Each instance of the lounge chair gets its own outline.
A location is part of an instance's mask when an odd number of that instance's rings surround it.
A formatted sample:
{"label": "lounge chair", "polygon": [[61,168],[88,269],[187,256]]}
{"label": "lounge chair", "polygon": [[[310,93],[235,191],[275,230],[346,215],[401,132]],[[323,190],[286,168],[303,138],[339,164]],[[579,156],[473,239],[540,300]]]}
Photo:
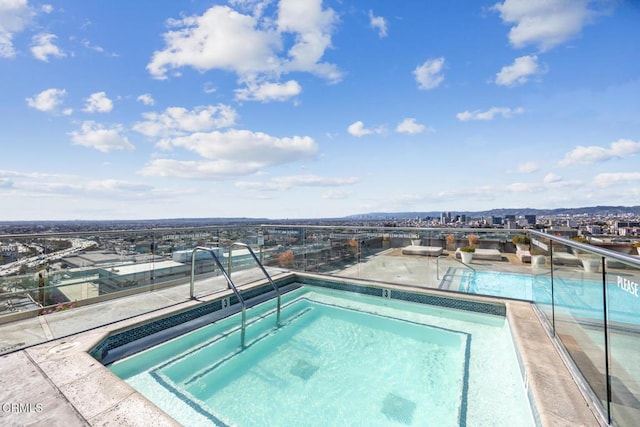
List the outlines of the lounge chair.
{"label": "lounge chair", "polygon": [[410,245],[402,249],[402,255],[410,255],[433,256],[437,256],[441,255],[443,251],[443,247],[431,246],[424,246]]}
{"label": "lounge chair", "polygon": [[559,265],[578,266],[582,266],[581,259],[571,253],[565,252],[553,251],[553,263]]}
{"label": "lounge chair", "polygon": [[[502,260],[502,253],[497,249],[480,249],[476,248],[473,255],[473,259],[487,260],[500,261]],[[457,248],[455,254],[456,258],[461,258],[460,252],[460,248]]]}

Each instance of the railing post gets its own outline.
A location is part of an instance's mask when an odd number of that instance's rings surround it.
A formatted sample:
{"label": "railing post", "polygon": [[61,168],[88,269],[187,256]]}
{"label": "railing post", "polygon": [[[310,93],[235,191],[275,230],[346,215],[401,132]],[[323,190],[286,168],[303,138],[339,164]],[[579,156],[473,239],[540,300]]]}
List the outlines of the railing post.
{"label": "railing post", "polygon": [[196,255],[197,249],[198,248],[194,249],[192,253],[191,266],[191,271],[190,290],[190,299],[194,299],[195,278],[195,257]]}
{"label": "railing post", "polygon": [[232,252],[233,244],[229,246],[228,251],[228,263],[227,270],[229,275],[233,274],[232,273]]}
{"label": "railing post", "polygon": [[242,313],[241,336],[241,345],[244,349],[245,345],[246,314],[246,305],[242,296],[232,281],[229,274],[227,272],[213,250],[205,247],[195,247],[192,252],[192,265],[191,288],[191,293],[193,296],[195,256],[196,252],[201,251],[209,252],[218,268],[220,269],[228,284],[228,287],[232,289],[241,306]]}
{"label": "railing post", "polygon": [[607,419],[609,424],[612,424],[611,407],[612,394],[611,391],[611,380],[609,360],[610,350],[608,336],[608,324],[607,301],[606,276],[605,258],[601,256],[602,268],[602,285],[603,307],[603,324],[604,340],[605,362],[605,380],[607,403],[606,409],[607,413]]}

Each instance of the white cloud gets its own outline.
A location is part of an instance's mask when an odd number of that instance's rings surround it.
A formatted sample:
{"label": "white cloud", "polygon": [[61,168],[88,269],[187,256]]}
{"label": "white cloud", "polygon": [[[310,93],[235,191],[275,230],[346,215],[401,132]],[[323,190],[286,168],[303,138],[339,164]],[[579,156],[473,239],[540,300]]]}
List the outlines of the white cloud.
{"label": "white cloud", "polygon": [[157,177],[171,177],[187,179],[200,179],[225,178],[252,174],[260,170],[264,165],[257,162],[245,162],[224,160],[188,161],[182,161],[171,159],[155,159],[137,172],[142,175]]}
{"label": "white cloud", "polygon": [[53,6],[48,4],[45,4],[41,6],[41,11],[44,13],[49,14],[53,12]]}
{"label": "white cloud", "polygon": [[263,72],[271,72],[277,69],[279,62],[275,52],[281,48],[281,41],[277,32],[272,29],[259,30],[257,20],[253,17],[241,14],[226,6],[213,6],[201,16],[192,16],[177,20],[168,20],[168,26],[175,28],[164,34],[165,49],[154,52],[151,62],[147,65],[147,69],[154,78],[165,79],[168,70],[189,66],[201,71],[216,69],[230,70],[242,75]]}
{"label": "white cloud", "polygon": [[27,0],[4,0],[0,2],[0,57],[10,58],[15,57],[15,50],[13,44],[13,38],[15,34],[23,31],[28,25],[35,14],[35,12],[28,4]]}
{"label": "white cloud", "polygon": [[396,128],[396,132],[403,133],[411,134],[415,134],[422,133],[426,128],[424,125],[417,123],[415,118],[405,118],[402,122],[398,124]]}
{"label": "white cloud", "polygon": [[284,101],[301,93],[302,89],[300,85],[294,80],[290,80],[284,83],[276,83],[250,84],[245,88],[235,90],[236,95],[236,99],[247,101],[259,101],[263,102],[276,101]]}
{"label": "white cloud", "polygon": [[357,121],[349,125],[347,129],[348,133],[356,137],[360,137],[371,134],[380,134],[384,133],[384,128],[380,127],[373,129],[368,129],[364,127],[364,123],[361,121]]}
{"label": "white cloud", "polygon": [[525,162],[518,165],[517,166],[513,173],[527,174],[532,173],[538,170],[539,170],[540,167],[538,163],[533,161],[528,161],[530,162]]}
{"label": "white cloud", "polygon": [[562,181],[562,177],[554,173],[549,173],[544,177],[543,182],[546,183],[556,183]]}
{"label": "white cloud", "polygon": [[349,124],[348,130],[347,128],[348,133],[354,136],[359,137],[372,133],[372,131],[364,128],[364,123],[361,121],[357,121],[350,125]]}
{"label": "white cloud", "polygon": [[135,123],[133,127],[135,131],[152,138],[160,137],[164,138],[184,135],[191,132],[200,132],[233,126],[237,118],[237,112],[231,107],[223,104],[219,104],[215,106],[198,106],[191,110],[181,107],[170,107],[161,113],[150,112],[141,114],[145,119],[145,121]]}
{"label": "white cloud", "polygon": [[106,50],[102,47],[101,46],[92,44],[89,40],[85,39],[84,38],[81,42],[82,45],[86,48],[100,53],[104,53],[105,51]]}
{"label": "white cloud", "polygon": [[240,188],[258,191],[278,191],[287,190],[296,187],[337,187],[356,184],[359,180],[357,177],[325,177],[314,175],[296,175],[294,176],[288,176],[276,177],[267,182],[262,181],[258,182],[237,182],[235,185]]}
{"label": "white cloud", "polygon": [[180,148],[198,155],[205,160],[193,160],[155,159],[138,172],[150,176],[169,176],[183,178],[198,179],[221,178],[254,174],[265,168],[314,157],[318,149],[317,145],[312,138],[299,136],[280,138],[263,133],[232,129],[228,131],[198,132],[183,136],[167,138],[161,142],[166,149]]}
{"label": "white cloud", "polygon": [[369,14],[370,24],[371,28],[377,29],[379,37],[382,38],[386,37],[388,35],[387,22],[384,17],[374,16],[373,11],[369,9]]}
{"label": "white cloud", "polygon": [[620,183],[630,183],[636,182],[640,183],[640,172],[629,172],[627,173],[621,172],[619,173],[601,173],[596,176],[593,181],[596,185],[605,187]]}
{"label": "white cloud", "polygon": [[[101,199],[106,197],[127,200],[153,197],[157,190],[150,185],[114,179],[94,180],[84,176],[34,173],[36,172],[22,173],[15,172],[13,176],[18,177],[14,182],[10,181],[12,188],[19,191],[21,195],[29,197],[48,195],[79,196]],[[7,171],[0,171],[0,176]],[[2,180],[0,177],[0,188]]]}
{"label": "white cloud", "polygon": [[[297,71],[310,72],[334,82],[342,79],[336,65],[320,62],[325,50],[331,47],[331,36],[338,18],[332,9],[323,9],[320,0],[280,0],[277,10],[277,16],[261,17],[261,13],[255,14],[256,8],[263,10],[266,3],[251,1],[235,1],[234,5],[241,5],[253,10],[253,16],[243,14],[227,6],[213,6],[202,15],[169,20],[168,25],[173,29],[164,34],[165,48],[155,52],[146,68],[154,78],[165,79],[168,71],[187,66],[202,71],[221,69],[234,72],[243,80],[250,80],[261,76]],[[285,45],[292,37],[294,42],[288,50]]]}
{"label": "white cloud", "polygon": [[105,92],[98,92],[90,95],[90,97],[86,99],[86,103],[85,108],[82,110],[89,113],[102,112],[110,112],[113,108],[113,102],[107,97]]}
{"label": "white cloud", "polygon": [[322,199],[330,199],[334,200],[345,199],[349,197],[351,193],[343,190],[338,190],[332,189],[325,192],[321,195]]}
{"label": "white cloud", "polygon": [[509,184],[505,187],[507,191],[515,193],[536,193],[547,192],[551,190],[558,190],[567,189],[576,190],[584,185],[579,181],[566,181],[551,172],[544,177],[543,182],[534,182],[524,183],[518,182]]}
{"label": "white cloud", "polygon": [[524,111],[524,109],[520,107],[514,109],[506,107],[493,107],[488,110],[484,111],[478,110],[472,111],[466,111],[456,114],[457,119],[461,121],[480,120],[492,120],[496,115],[500,115],[504,118],[510,118],[517,114],[522,114]]}
{"label": "white cloud", "polygon": [[287,52],[287,58],[284,62],[282,67],[284,71],[306,71],[320,76],[332,82],[341,81],[342,75],[334,64],[319,62],[327,49],[331,47],[331,38],[334,28],[338,21],[338,17],[331,8],[322,9],[322,0],[280,0],[278,10],[277,26],[280,33],[294,33],[295,43]]}
{"label": "white cloud", "polygon": [[205,82],[203,89],[206,94],[210,94],[216,92],[217,90],[217,88],[210,82]]}
{"label": "white cloud", "polygon": [[496,3],[492,9],[498,11],[503,21],[512,26],[509,32],[509,41],[514,47],[519,48],[529,45],[537,45],[541,51],[545,51],[563,43],[579,34],[584,26],[589,23],[596,13],[588,8],[590,0],[546,0],[542,1],[520,0],[506,0],[502,3]]}
{"label": "white cloud", "polygon": [[523,84],[527,82],[530,76],[542,73],[546,71],[542,69],[537,62],[537,56],[533,55],[517,57],[512,65],[504,66],[496,75],[495,83],[498,85],[507,86],[514,86]]}
{"label": "white cloud", "polygon": [[49,57],[65,57],[66,55],[59,47],[54,44],[55,39],[58,37],[53,34],[47,33],[41,33],[36,35],[32,39],[31,52],[36,59],[46,62],[48,63]]}
{"label": "white cloud", "polygon": [[541,191],[545,188],[542,184],[538,183],[522,183],[518,182],[516,183],[512,183],[507,185],[506,189],[511,192],[519,193],[536,192]]}
{"label": "white cloud", "polygon": [[271,0],[229,0],[229,4],[237,8],[251,13],[254,17],[258,18],[262,16],[265,8],[273,1]]}
{"label": "white cloud", "polygon": [[152,106],[155,104],[155,100],[153,98],[151,94],[147,93],[137,96],[137,100],[147,106]]}
{"label": "white cloud", "polygon": [[252,162],[266,166],[277,165],[312,157],[317,151],[317,145],[311,137],[302,137],[298,136],[281,138],[276,137],[260,132],[232,129],[225,132],[214,131],[209,133],[199,132],[184,136],[172,138],[169,142],[170,146],[183,148],[189,151],[194,152],[207,159],[215,160],[222,159],[243,162]]}
{"label": "white cloud", "polygon": [[58,107],[62,104],[63,100],[67,93],[64,89],[51,88],[43,91],[31,98],[25,98],[29,107],[36,109],[40,111],[53,113],[57,111]]}
{"label": "white cloud", "polygon": [[444,81],[444,77],[442,73],[445,61],[444,57],[440,57],[435,59],[429,59],[415,69],[413,73],[418,84],[419,89],[424,90],[429,90],[437,87]]}
{"label": "white cloud", "polygon": [[640,152],[640,142],[636,142],[626,139],[621,139],[610,144],[609,148],[598,146],[578,146],[573,150],[565,154],[565,157],[557,165],[563,167],[576,163],[583,163],[587,164],[601,162],[613,159],[621,158],[634,155]]}
{"label": "white cloud", "polygon": [[128,140],[126,136],[121,135],[123,128],[120,124],[107,128],[100,124],[92,121],[86,121],[82,123],[80,131],[74,131],[70,133],[74,145],[78,145],[96,149],[102,152],[107,152],[117,150],[121,150],[134,151],[134,146]]}

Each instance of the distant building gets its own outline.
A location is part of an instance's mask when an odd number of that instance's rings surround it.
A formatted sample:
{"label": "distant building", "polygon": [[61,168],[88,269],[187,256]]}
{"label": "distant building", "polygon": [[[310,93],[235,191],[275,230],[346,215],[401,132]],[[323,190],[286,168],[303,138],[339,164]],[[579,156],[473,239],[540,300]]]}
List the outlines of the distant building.
{"label": "distant building", "polygon": [[594,235],[602,234],[602,227],[599,225],[590,224],[585,227],[587,231],[591,234],[596,234]]}
{"label": "distant building", "polygon": [[546,233],[557,236],[568,238],[578,237],[578,230],[575,228],[566,227],[558,226],[552,226],[545,230]]}
{"label": "distant building", "polygon": [[[98,269],[98,279],[99,295],[102,295],[114,292],[146,285],[152,283],[154,279],[159,279],[163,281],[188,278],[190,274],[190,269],[188,265],[170,260],[156,262],[131,264]],[[197,273],[201,273],[205,271],[197,271]]]}
{"label": "distant building", "polygon": [[[173,261],[182,263],[186,264],[191,263],[193,250],[181,250],[173,252],[172,257]],[[209,260],[213,260],[209,252],[203,251],[197,251],[196,254],[196,261]],[[219,260],[222,260],[223,256],[223,248],[210,248],[215,253]]]}
{"label": "distant building", "polygon": [[535,225],[537,220],[537,219],[536,215],[524,215],[524,217],[528,225]]}

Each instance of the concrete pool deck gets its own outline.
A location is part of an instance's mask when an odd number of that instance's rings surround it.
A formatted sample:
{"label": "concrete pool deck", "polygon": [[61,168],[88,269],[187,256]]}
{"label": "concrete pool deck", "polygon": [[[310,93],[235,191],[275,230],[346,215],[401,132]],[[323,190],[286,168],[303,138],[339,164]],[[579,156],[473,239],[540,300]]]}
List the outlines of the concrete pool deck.
{"label": "concrete pool deck", "polygon": [[[213,289],[218,285],[219,290],[197,300],[185,299],[185,289],[173,289],[174,299],[169,307],[159,308],[153,312],[140,315],[91,330],[51,341],[0,357],[0,424],[7,425],[39,424],[72,426],[77,425],[105,426],[110,425],[178,425],[176,422],[86,353],[112,331],[124,328],[207,301],[216,299],[227,293],[225,281],[216,279]],[[584,397],[538,318],[532,305],[526,302],[504,301],[514,340],[521,352],[521,362],[526,370],[528,387],[535,399],[541,423],[545,426],[578,425],[589,426],[601,425]],[[374,257],[377,263],[372,263],[364,275],[361,270],[358,277],[366,279],[370,276],[379,281],[388,280],[400,271],[408,269],[415,272],[419,265],[424,276],[414,284],[408,284],[411,290],[426,290],[422,279],[433,280],[441,274],[423,260],[404,258],[395,268],[390,268],[387,260]],[[146,293],[81,308],[96,318],[96,310],[103,310],[122,315],[131,304],[143,305],[148,296],[152,305],[156,298],[172,298],[168,288],[163,297]],[[54,314],[76,315],[66,321],[80,322],[89,321],[91,315],[85,318],[75,309],[68,312]],[[492,298],[460,295],[460,298],[494,302],[502,300]],[[350,276],[358,266],[348,268],[341,275]],[[451,293],[430,289],[430,293],[451,296]],[[482,260],[473,265],[479,268],[486,266]],[[525,268],[514,263],[513,270]],[[62,326],[55,330],[65,331]]]}

